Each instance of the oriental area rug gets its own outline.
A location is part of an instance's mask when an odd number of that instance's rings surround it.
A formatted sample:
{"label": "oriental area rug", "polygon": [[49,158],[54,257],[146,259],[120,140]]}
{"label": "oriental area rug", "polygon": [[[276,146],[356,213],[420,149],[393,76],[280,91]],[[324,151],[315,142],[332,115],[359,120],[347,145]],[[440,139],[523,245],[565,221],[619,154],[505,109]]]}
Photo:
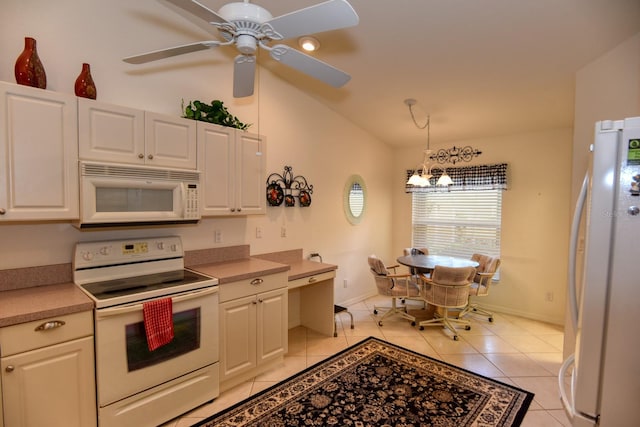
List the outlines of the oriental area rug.
{"label": "oriental area rug", "polygon": [[519,426],[534,396],[526,391],[431,358],[373,337],[370,337],[235,405],[196,424],[203,427],[250,426],[270,427],[315,426],[363,427],[374,426],[432,426],[445,427],[484,426]]}

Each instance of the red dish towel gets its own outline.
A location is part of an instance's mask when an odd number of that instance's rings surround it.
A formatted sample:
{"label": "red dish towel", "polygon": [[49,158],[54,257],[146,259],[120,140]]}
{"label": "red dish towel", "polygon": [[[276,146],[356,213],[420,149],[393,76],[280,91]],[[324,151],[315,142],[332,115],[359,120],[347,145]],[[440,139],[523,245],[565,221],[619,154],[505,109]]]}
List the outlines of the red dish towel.
{"label": "red dish towel", "polygon": [[158,348],[171,342],[174,337],[174,331],[172,307],[172,298],[165,298],[143,303],[144,324],[149,351],[153,351]]}

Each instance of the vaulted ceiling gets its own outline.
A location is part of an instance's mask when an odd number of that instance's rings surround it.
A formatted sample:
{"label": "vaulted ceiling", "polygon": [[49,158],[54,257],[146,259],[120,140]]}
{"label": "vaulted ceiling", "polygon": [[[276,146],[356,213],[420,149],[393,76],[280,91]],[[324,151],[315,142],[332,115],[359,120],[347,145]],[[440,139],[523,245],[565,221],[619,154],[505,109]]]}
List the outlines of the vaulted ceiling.
{"label": "vaulted ceiling", "polygon": [[[574,84],[576,71],[640,31],[640,0],[349,0],[361,20],[355,27],[316,34],[322,46],[314,56],[351,74],[352,80],[337,90],[261,55],[259,63],[387,143],[397,146],[417,145],[425,142],[425,133],[414,127],[403,99],[416,98],[416,118],[422,122],[431,115],[431,141],[458,141],[466,139],[573,126]],[[257,0],[251,1],[269,10],[274,17],[318,3],[323,0]],[[227,2],[223,0],[199,0],[216,11]]]}

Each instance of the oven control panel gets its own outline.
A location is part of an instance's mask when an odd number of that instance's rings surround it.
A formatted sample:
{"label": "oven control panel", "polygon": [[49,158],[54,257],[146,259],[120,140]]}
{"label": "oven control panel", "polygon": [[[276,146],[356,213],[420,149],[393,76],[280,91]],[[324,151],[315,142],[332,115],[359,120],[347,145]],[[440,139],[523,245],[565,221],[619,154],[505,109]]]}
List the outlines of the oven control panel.
{"label": "oven control panel", "polygon": [[147,238],[91,242],[81,242],[76,244],[74,259],[75,269],[108,265],[124,264],[142,261],[151,261],[175,258],[182,258],[184,254],[180,237],[176,236],[167,236],[169,237]]}

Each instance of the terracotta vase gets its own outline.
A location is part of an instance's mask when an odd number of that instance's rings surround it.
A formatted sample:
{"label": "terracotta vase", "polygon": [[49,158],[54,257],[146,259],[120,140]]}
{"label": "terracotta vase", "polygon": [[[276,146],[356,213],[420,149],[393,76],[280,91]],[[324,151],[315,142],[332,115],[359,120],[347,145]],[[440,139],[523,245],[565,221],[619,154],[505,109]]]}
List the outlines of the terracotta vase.
{"label": "terracotta vase", "polygon": [[36,45],[36,40],[30,37],[25,37],[25,46],[23,51],[17,59],[14,67],[16,82],[19,84],[45,89],[46,87],[46,74],[37,52]]}
{"label": "terracotta vase", "polygon": [[90,65],[86,63],[82,63],[82,70],[75,82],[75,92],[76,96],[81,97],[92,99],[96,99],[97,94],[96,87],[91,75],[90,69]]}

